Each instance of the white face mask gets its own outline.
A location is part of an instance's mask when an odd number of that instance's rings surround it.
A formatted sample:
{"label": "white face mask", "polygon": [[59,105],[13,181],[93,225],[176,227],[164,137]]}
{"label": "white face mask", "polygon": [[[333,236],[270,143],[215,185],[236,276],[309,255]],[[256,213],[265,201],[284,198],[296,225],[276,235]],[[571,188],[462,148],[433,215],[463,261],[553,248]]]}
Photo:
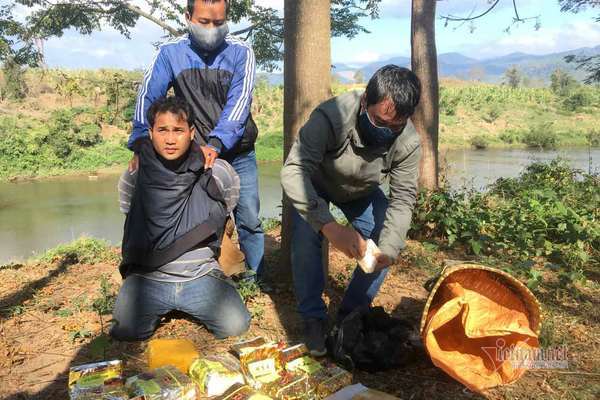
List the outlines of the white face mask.
{"label": "white face mask", "polygon": [[206,28],[199,24],[193,23],[188,21],[188,29],[192,43],[197,49],[203,52],[212,52],[221,46],[224,41],[226,36],[229,32],[228,26],[226,23],[220,26],[213,28]]}

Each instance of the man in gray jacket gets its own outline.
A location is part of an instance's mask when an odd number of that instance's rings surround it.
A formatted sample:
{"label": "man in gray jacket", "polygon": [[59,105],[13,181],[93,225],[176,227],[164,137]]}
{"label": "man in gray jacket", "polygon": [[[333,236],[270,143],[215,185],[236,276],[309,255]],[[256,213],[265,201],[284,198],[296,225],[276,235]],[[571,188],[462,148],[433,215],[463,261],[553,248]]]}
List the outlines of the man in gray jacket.
{"label": "man in gray jacket", "polygon": [[[365,255],[366,239],[371,238],[380,248],[375,272],[367,274],[357,267],[343,299],[338,315],[340,319],[356,308],[371,303],[383,282],[389,266],[405,246],[405,237],[409,228],[416,197],[420,148],[418,135],[409,119],[418,103],[420,96],[420,81],[410,70],[393,65],[387,65],[378,70],[370,80],[364,93],[349,92],[324,102],[314,110],[292,147],[281,173],[282,187],[294,206],[292,242],[292,265],[298,310],[305,322],[305,341],[314,356],[324,355],[327,320],[327,309],[322,297],[324,286],[321,246],[323,238],[327,238],[332,245],[349,257],[359,259]],[[340,208],[352,226],[345,226],[336,222],[329,209],[330,202]],[[379,187],[389,178],[389,199]]]}

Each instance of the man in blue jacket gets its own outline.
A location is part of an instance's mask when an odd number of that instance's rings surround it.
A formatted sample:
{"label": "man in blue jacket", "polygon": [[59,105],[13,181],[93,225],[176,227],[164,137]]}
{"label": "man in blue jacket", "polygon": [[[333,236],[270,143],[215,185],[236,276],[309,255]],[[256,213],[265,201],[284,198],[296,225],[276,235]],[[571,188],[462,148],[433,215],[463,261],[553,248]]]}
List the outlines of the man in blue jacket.
{"label": "man in blue jacket", "polygon": [[[189,34],[161,44],[144,77],[139,89],[133,123],[133,127],[128,146],[132,150],[137,139],[148,135],[147,111],[155,100],[165,96],[172,86],[176,96],[184,98],[190,106],[195,116],[194,124],[197,141],[202,144],[200,148],[204,156],[206,168],[211,168],[217,158],[223,158],[233,166],[240,178],[241,184],[239,203],[234,211],[241,249],[245,253],[247,265],[260,277],[264,252],[264,235],[259,218],[258,174],[254,146],[258,131],[250,113],[255,74],[255,60],[253,51],[248,44],[228,34],[227,15],[230,0],[188,0],[186,16]],[[134,155],[130,163],[130,171],[137,169],[138,156]]]}

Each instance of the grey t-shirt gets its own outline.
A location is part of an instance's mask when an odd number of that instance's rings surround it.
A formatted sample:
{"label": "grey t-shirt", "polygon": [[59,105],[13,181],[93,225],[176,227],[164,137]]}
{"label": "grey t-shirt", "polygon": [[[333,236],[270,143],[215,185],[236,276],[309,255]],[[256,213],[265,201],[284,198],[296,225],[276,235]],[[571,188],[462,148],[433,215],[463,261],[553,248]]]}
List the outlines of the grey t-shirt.
{"label": "grey t-shirt", "polygon": [[[190,281],[208,274],[211,270],[220,268],[212,250],[206,246],[188,251],[179,258],[160,267],[151,273],[143,272],[137,272],[133,267],[131,273],[156,281],[178,283]],[[239,199],[240,183],[239,177],[231,165],[224,160],[218,159],[213,166],[212,173],[225,201],[227,212],[232,213]],[[118,184],[120,210],[125,214],[128,213],[135,188],[137,170],[132,174],[126,170],[122,175]]]}

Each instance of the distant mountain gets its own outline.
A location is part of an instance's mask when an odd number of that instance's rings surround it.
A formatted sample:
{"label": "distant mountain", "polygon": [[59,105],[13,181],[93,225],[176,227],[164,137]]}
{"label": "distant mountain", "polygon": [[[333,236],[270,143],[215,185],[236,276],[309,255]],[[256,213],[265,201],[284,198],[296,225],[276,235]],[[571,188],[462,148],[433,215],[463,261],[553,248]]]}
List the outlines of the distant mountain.
{"label": "distant mountain", "polygon": [[[565,63],[564,57],[571,54],[582,55],[600,55],[600,45],[592,48],[581,48],[563,52],[544,55],[532,55],[520,52],[512,53],[504,56],[481,60],[474,59],[455,52],[438,54],[438,70],[441,77],[452,77],[467,80],[478,80],[493,83],[498,83],[502,81],[505,71],[515,65],[528,79],[540,81],[545,83],[549,82],[550,76],[555,69],[560,68],[580,80],[584,80],[586,73],[575,69],[576,65]],[[344,64],[336,64],[334,70],[336,74],[351,80],[358,69],[362,70],[365,80],[369,79],[377,69],[386,64],[394,64],[406,67],[410,66],[410,58],[400,56],[367,64],[356,69]]]}
{"label": "distant mountain", "polygon": [[[533,55],[520,52],[513,53],[499,57],[481,60],[471,58],[455,52],[438,54],[438,70],[441,78],[456,78],[466,80],[476,80],[491,83],[498,83],[502,81],[505,71],[514,65],[529,79],[543,83],[549,83],[551,73],[558,68],[567,72],[577,79],[582,80],[586,77],[586,73],[575,69],[576,65],[565,63],[564,57],[571,54],[592,56],[600,54],[600,45],[592,48],[586,47],[563,52],[544,55]],[[356,66],[340,63],[333,65],[332,75],[343,83],[353,83],[355,74],[358,70],[362,71],[365,82],[381,67],[388,64],[394,64],[410,68],[410,57],[398,56],[385,60]],[[259,73],[259,77],[266,78],[271,85],[283,85],[283,73]]]}

